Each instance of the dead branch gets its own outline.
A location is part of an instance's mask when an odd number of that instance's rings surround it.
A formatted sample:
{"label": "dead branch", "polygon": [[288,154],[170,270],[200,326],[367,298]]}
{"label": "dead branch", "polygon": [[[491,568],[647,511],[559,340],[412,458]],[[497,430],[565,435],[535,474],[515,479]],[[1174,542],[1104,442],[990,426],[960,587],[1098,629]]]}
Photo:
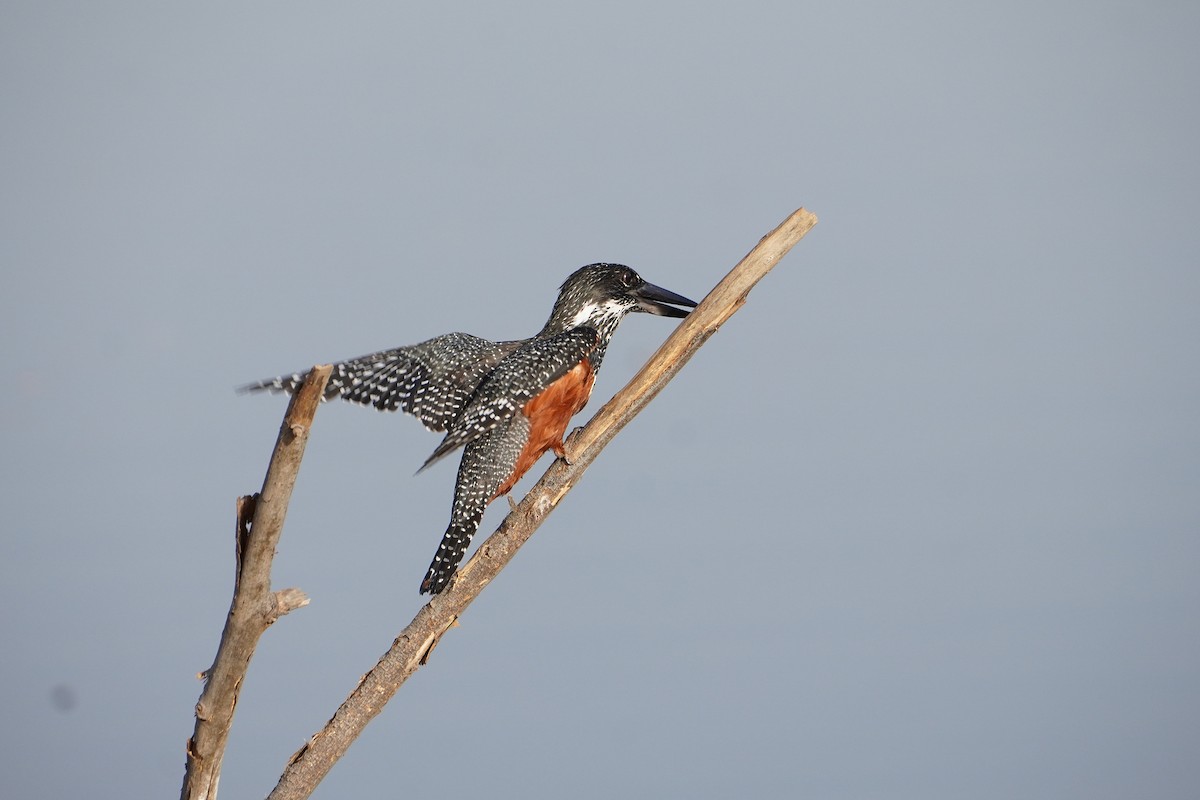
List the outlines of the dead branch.
{"label": "dead branch", "polygon": [[195,729],[187,744],[186,770],[181,796],[185,800],[216,800],[222,761],[239,693],[259,638],[277,618],[309,602],[299,589],[271,590],[271,566],[315,411],[331,371],[330,365],[313,367],[300,391],[290,401],[260,494],[239,498],[237,508],[235,590],[214,664],[201,675],[206,683],[195,709]]}
{"label": "dead branch", "polygon": [[372,670],[366,674],[322,730],[316,733],[290,760],[268,800],[306,799],[355,739],[413,672],[427,661],[431,651],[479,593],[509,561],[578,480],[600,451],[663,387],[718,328],[743,304],[750,289],[816,224],[816,216],[800,208],[769,234],[722,280],[672,334],[630,383],[607,403],[584,428],[567,443],[569,462],[555,461],[540,480],[455,577],[449,589],[422,608]]}

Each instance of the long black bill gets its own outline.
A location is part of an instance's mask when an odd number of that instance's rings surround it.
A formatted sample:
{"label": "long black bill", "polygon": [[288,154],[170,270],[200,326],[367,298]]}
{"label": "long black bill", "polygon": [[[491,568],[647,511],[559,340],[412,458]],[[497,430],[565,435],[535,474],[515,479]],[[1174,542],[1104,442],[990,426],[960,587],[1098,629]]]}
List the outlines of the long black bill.
{"label": "long black bill", "polygon": [[673,306],[681,306],[695,307],[697,303],[685,297],[644,281],[640,286],[630,292],[638,301],[637,310],[661,316],[680,318],[687,316],[690,312]]}

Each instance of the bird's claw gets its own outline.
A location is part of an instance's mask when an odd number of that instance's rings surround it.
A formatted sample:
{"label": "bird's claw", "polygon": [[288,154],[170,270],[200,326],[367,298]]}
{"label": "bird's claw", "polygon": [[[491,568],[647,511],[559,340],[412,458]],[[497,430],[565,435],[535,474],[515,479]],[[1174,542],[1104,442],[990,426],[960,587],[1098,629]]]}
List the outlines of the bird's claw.
{"label": "bird's claw", "polygon": [[580,435],[584,429],[582,425],[573,429],[571,433],[566,437],[562,451],[557,454],[569,467],[575,460],[568,456],[568,452],[573,452],[575,449],[575,445]]}

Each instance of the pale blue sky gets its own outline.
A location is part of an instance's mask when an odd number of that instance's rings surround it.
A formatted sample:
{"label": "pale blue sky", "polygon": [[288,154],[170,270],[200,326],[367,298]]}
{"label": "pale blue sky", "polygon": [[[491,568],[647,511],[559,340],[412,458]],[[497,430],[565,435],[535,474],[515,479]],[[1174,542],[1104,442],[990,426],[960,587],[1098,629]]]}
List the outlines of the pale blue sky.
{"label": "pale blue sky", "polygon": [[[457,329],[503,339],[535,333],[567,273],[592,260],[625,261],[653,282],[698,299],[766,232],[801,204],[822,221],[617,442],[320,787],[316,797],[447,797],[1192,798],[1200,781],[1200,454],[1198,336],[1200,216],[1200,8],[1191,3],[824,4],[749,2],[714,11],[683,3],[445,5],[271,3],[211,4],[5,2],[0,38],[1,352],[13,383],[0,402],[5,527],[0,540],[0,773],[6,798],[169,797],[178,791],[200,671],[211,662],[231,592],[234,497],[258,488],[285,403],[279,398],[235,396],[236,384]],[[439,440],[413,420],[335,404],[320,411],[274,570],[278,586],[301,586],[314,602],[269,630],[251,667],[225,763],[222,798],[265,796],[290,755],[329,715],[422,604],[416,589],[447,521],[454,463],[412,475]],[[674,325],[639,315],[618,331],[586,416],[623,384]]]}

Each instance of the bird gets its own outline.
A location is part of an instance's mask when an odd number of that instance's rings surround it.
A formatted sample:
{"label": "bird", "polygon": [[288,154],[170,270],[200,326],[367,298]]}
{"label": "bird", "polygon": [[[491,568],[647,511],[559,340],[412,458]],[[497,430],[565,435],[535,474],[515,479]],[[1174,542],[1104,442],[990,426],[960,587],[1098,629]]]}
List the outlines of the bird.
{"label": "bird", "polygon": [[[640,312],[671,318],[685,318],[698,303],[644,280],[635,270],[622,264],[594,263],[578,268],[562,284],[548,320],[538,333],[526,339],[495,341],[460,332],[448,333],[417,344],[380,351],[334,364],[322,401],[337,398],[385,411],[401,410],[417,418],[429,431],[444,432],[444,438],[422,465],[418,474],[457,449],[463,447],[448,526],[419,589],[422,594],[439,595],[449,586],[490,503],[508,492],[547,450],[565,459],[563,436],[571,418],[586,405],[608,345],[621,320],[629,313]],[[307,371],[263,380],[240,387],[241,392],[296,393],[307,375]]]}

